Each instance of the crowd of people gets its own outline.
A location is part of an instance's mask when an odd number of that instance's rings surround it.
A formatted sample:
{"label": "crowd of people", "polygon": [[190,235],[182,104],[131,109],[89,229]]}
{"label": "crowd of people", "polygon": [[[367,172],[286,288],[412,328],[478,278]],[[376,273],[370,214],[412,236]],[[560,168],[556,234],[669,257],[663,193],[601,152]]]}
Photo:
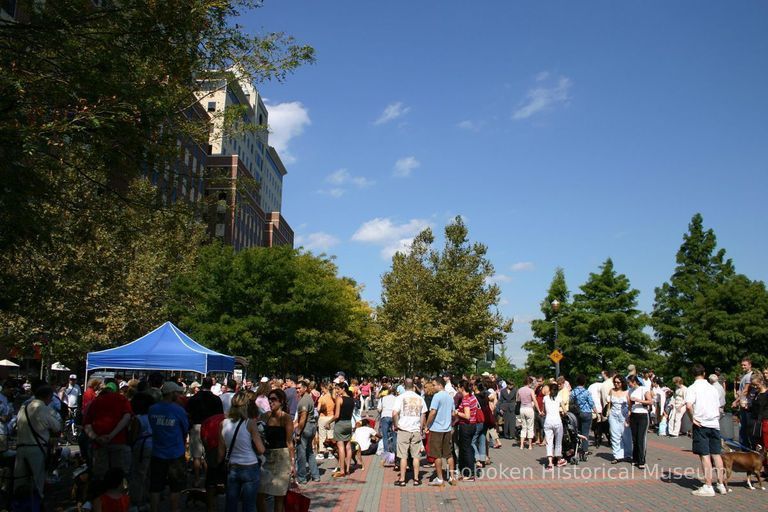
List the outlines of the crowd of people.
{"label": "crowd of people", "polygon": [[[648,432],[678,437],[685,413],[692,417],[693,452],[699,454],[708,479],[695,493],[704,496],[715,495],[714,480],[722,484],[719,422],[726,405],[726,392],[717,369],[707,379],[699,365],[693,369],[695,380],[687,387],[682,377],[673,377],[671,389],[651,370],[639,371],[631,364],[624,375],[607,369],[592,383],[583,375],[550,379],[531,375],[518,385],[489,374],[454,376],[448,373],[428,378],[350,380],[340,371],[333,380],[317,381],[293,377],[219,382],[213,375],[191,383],[154,372],[141,379],[91,378],[82,390],[73,374],[66,385],[56,389],[44,382],[5,381],[0,396],[0,449],[9,450],[8,437],[15,435],[14,489],[17,499],[43,500],[51,447],[68,421],[80,424],[79,452],[88,470],[77,481],[89,481],[78,497],[95,511],[159,511],[162,496],[167,492],[171,512],[180,510],[180,493],[199,491],[209,512],[216,510],[218,493],[223,490],[226,511],[283,510],[290,485],[309,485],[320,480],[319,463],[335,460],[333,478],[342,479],[364,468],[364,456],[378,454],[382,463],[397,472],[396,486],[421,486],[425,463],[432,470],[426,485],[439,486],[475,481],[491,461],[491,452],[505,440],[522,450],[545,446],[545,472],[590,455],[590,435],[595,445],[610,444],[613,464],[628,462],[644,469]],[[734,386],[732,407],[739,412],[741,448],[748,450],[768,446],[768,370],[754,371],[748,358],[742,362],[743,375]]]}

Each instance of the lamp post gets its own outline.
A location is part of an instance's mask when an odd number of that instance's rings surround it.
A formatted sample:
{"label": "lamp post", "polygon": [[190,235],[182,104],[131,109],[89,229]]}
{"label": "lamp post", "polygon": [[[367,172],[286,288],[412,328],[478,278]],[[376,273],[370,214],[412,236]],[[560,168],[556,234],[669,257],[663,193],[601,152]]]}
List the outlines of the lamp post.
{"label": "lamp post", "polygon": [[[551,303],[552,310],[554,314],[554,318],[555,336],[554,340],[555,350],[559,351],[558,344],[558,314],[560,303],[556,298]],[[560,364],[559,359],[555,364],[556,378],[558,378],[560,374]]]}

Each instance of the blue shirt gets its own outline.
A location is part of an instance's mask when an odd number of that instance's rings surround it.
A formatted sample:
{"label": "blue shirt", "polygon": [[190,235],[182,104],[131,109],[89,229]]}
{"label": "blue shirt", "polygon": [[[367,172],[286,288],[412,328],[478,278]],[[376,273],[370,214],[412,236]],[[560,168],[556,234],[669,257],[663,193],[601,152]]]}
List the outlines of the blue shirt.
{"label": "blue shirt", "polygon": [[444,390],[442,390],[434,395],[431,402],[430,410],[436,410],[436,414],[433,422],[429,429],[434,432],[442,433],[451,431],[452,417],[452,413],[455,407],[453,398]]}
{"label": "blue shirt", "polygon": [[182,457],[185,452],[185,439],[190,427],[186,411],[178,403],[162,401],[150,407],[148,415],[152,433],[152,456],[162,459],[176,459]]}
{"label": "blue shirt", "polygon": [[579,409],[581,413],[589,413],[593,412],[595,405],[591,395],[583,386],[578,386],[571,392],[570,397],[570,401],[575,401],[578,405]]}

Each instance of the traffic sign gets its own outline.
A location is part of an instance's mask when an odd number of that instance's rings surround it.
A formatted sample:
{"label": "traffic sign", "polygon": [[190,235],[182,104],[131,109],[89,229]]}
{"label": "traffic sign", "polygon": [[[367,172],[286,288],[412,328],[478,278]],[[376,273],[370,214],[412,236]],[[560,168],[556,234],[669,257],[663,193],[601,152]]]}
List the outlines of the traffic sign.
{"label": "traffic sign", "polygon": [[560,362],[564,357],[564,355],[558,349],[554,349],[549,355],[549,358],[556,364]]}

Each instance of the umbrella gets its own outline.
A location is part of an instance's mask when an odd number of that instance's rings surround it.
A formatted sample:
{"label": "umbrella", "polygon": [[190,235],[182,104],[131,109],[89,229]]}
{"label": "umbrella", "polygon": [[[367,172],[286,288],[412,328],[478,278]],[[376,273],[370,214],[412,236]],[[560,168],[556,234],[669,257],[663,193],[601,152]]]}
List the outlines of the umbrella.
{"label": "umbrella", "polygon": [[18,368],[20,366],[19,365],[7,359],[2,359],[4,360],[0,360],[0,367],[14,367]]}
{"label": "umbrella", "polygon": [[54,362],[51,366],[51,370],[58,371],[71,371],[70,369],[59,362]]}

